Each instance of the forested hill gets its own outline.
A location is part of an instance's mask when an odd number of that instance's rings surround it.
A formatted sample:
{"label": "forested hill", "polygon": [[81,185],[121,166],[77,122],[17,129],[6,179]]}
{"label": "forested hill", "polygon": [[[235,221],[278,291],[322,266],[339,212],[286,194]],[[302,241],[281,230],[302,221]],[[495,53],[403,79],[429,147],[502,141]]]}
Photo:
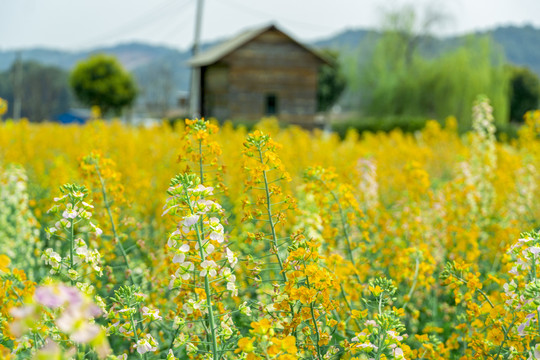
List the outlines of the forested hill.
{"label": "forested hill", "polygon": [[[106,53],[118,57],[125,67],[134,73],[139,82],[152,81],[152,75],[165,69],[170,73],[177,90],[188,90],[189,70],[185,63],[190,56],[189,50],[179,50],[168,47],[139,43],[131,43],[79,52],[71,52],[39,48],[25,49],[21,51],[24,60],[34,60],[44,64],[58,66],[64,69],[70,69],[79,61],[94,53]],[[483,35],[489,34],[502,48],[508,61],[514,64],[526,66],[540,75],[540,30],[531,26],[506,26],[496,28],[488,32],[477,33]],[[324,39],[313,42],[312,46],[320,48],[333,48],[337,50],[357,51],[369,53],[368,49],[374,45],[378,33],[364,29],[350,29]],[[467,37],[465,36],[431,39],[426,50],[435,53],[454,46]],[[0,51],[0,72],[8,69],[15,59],[17,51],[13,50]],[[214,44],[205,44],[205,48]]]}
{"label": "forested hill", "polygon": [[[472,35],[489,35],[500,45],[506,57],[507,61],[514,64],[528,67],[540,76],[540,28],[535,28],[529,25],[519,27],[515,26],[506,26],[498,27],[492,30],[474,33],[456,37],[438,38],[430,39],[424,43],[423,51],[433,53],[437,53],[453,47],[462,42],[468,37]],[[317,41],[311,45],[318,47],[322,47],[333,48],[339,50],[349,50],[354,49],[367,50],[375,43],[378,36],[376,32],[363,29],[349,29],[329,38]]]}
{"label": "forested hill", "polygon": [[540,29],[529,26],[520,27],[510,26],[508,27],[500,27],[495,29],[491,33],[496,42],[500,44],[503,48],[508,61],[515,64],[527,66],[540,76]]}

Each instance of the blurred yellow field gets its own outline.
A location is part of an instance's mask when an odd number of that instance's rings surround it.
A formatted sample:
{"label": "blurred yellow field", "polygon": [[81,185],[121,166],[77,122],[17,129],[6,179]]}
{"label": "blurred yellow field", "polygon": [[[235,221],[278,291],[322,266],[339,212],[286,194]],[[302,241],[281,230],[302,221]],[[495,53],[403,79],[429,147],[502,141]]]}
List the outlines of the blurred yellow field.
{"label": "blurred yellow field", "polygon": [[491,108],[485,100],[475,104],[473,132],[458,136],[456,119],[448,118],[444,126],[433,120],[419,133],[349,133],[345,139],[316,130],[311,132],[296,127],[280,128],[276,121],[263,120],[253,132],[199,120],[186,120],[186,125],[141,128],[96,120],[80,127],[7,121],[0,124],[0,303],[0,358],[38,358],[253,359],[530,359],[538,358],[540,280],[537,276],[540,260],[540,221],[540,112],[529,113],[517,139],[502,143],[495,140]]}

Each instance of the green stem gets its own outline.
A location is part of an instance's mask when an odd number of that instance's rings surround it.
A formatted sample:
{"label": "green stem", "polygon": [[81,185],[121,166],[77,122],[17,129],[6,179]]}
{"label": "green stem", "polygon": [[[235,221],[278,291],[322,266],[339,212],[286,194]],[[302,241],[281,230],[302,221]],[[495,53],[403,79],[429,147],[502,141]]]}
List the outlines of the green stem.
{"label": "green stem", "polygon": [[[352,315],[352,311],[353,309],[350,303],[347,298],[347,296],[345,292],[342,284],[340,284],[340,286],[341,294],[348,308]],[[362,327],[356,318],[353,318],[356,325],[357,325],[358,331],[360,331]]]}
{"label": "green stem", "polygon": [[311,303],[310,304],[310,308],[312,319],[316,333],[316,347],[319,360],[320,359],[322,359],[321,351],[319,343],[320,339],[320,333],[318,327],[317,321],[315,317],[314,310],[313,302]]}
{"label": "green stem", "polygon": [[[283,283],[286,284],[287,282],[287,277],[283,269],[283,262],[279,254],[278,238],[276,234],[272,211],[272,207],[271,203],[269,185],[266,170],[263,170],[263,177],[265,186],[266,200],[268,219],[271,228],[272,238],[275,254],[277,258],[279,265],[281,274],[283,279]],[[259,146],[258,148],[260,164],[264,165],[264,161],[261,149]],[[291,316],[291,320],[294,320],[295,312],[292,304],[289,304]],[[296,330],[294,332],[296,335]]]}
{"label": "green stem", "polygon": [[[132,314],[130,314],[130,320],[132,327],[132,329],[134,334],[135,342],[138,343],[139,338],[138,340],[137,328]],[[139,358],[143,359],[143,355],[141,353],[137,352],[139,354]]]}
{"label": "green stem", "polygon": [[476,291],[478,291],[486,300],[493,309],[494,307],[494,306],[492,302],[490,300],[485,292],[480,289],[476,289]]}
{"label": "green stem", "polygon": [[[310,311],[316,334],[316,346],[318,357],[319,360],[323,360],[322,359],[321,351],[319,343],[320,339],[320,333],[318,327],[317,321],[314,312],[314,305],[312,301],[310,304]],[[309,281],[309,279],[306,279],[306,282],[309,289],[311,289]]]}
{"label": "green stem", "polygon": [[199,164],[200,180],[202,185],[204,185],[204,173],[203,168],[202,153],[203,155],[202,148],[202,140],[199,140]]}
{"label": "green stem", "polygon": [[[513,326],[516,320],[515,316],[507,329],[505,329],[505,327],[501,325],[501,326],[503,329],[504,333],[504,337],[503,341],[499,347],[497,354],[495,355],[495,359],[499,358],[501,352],[505,344],[508,339],[508,334]],[[508,357],[508,353],[505,357],[506,360]]]}
{"label": "green stem", "polygon": [[167,353],[173,348],[174,342],[182,325],[182,323],[180,323],[176,329],[171,340],[169,347],[167,350]]}
{"label": "green stem", "polygon": [[[213,358],[214,360],[218,360],[218,350],[216,330],[215,321],[213,311],[212,298],[211,300],[212,295],[210,287],[209,274],[207,272],[204,278],[204,285],[207,303],[208,313],[208,318],[211,337],[211,346]],[[203,228],[199,229],[199,227],[195,226],[196,233],[197,237],[197,241],[199,248],[199,253],[201,260],[201,262],[205,260],[203,244]],[[191,215],[195,215],[191,203],[189,199],[189,195],[186,187],[184,187],[185,199],[189,207]],[[201,226],[204,224],[201,220]]]}
{"label": "green stem", "polygon": [[[384,350],[384,343],[386,339],[387,335],[386,331],[384,331],[384,335],[381,340],[380,338],[378,344],[378,348],[377,353],[375,358],[376,360],[380,360]],[[382,332],[382,329],[381,330]]]}
{"label": "green stem", "polygon": [[[70,270],[72,270],[74,265],[74,222],[72,217],[70,220]],[[75,281],[73,280],[71,280],[71,284],[74,285]]]}
{"label": "green stem", "polygon": [[[204,278],[204,285],[206,296],[208,311],[209,325],[211,334],[213,359],[218,359],[217,343],[217,339],[215,331],[215,323],[213,311],[213,307],[211,298],[212,294],[210,288],[209,276],[208,271]],[[198,242],[201,261],[205,261],[204,254],[203,244],[199,230],[196,226],[197,242]]]}
{"label": "green stem", "polygon": [[[217,342],[215,332],[215,327],[212,307],[211,298],[211,294],[209,284],[208,273],[205,276],[205,290],[207,297],[207,305],[211,311],[209,311],[208,320],[210,324],[211,330],[211,335],[207,331],[207,336],[211,336],[212,346],[212,350],[213,354],[215,360],[218,353],[217,348]],[[197,232],[199,247],[200,251],[201,261],[205,261],[202,245],[202,239],[204,239],[204,224],[202,216],[201,217],[199,223],[200,228]],[[202,140],[199,140],[199,171],[200,181],[201,185],[204,185],[204,174],[203,161]],[[190,209],[193,215],[193,210],[190,204]],[[204,328],[207,328],[206,324]]]}
{"label": "green stem", "polygon": [[103,198],[105,207],[107,211],[113,234],[114,240],[120,250],[121,253],[128,271],[129,278],[132,284],[135,285],[135,283],[129,263],[127,254],[124,247],[119,238],[116,228],[107,194],[105,183],[100,172],[99,166],[96,159],[94,163],[97,175],[100,182],[101,187],[101,191]]}
{"label": "green stem", "polygon": [[[356,270],[356,263],[353,256],[351,243],[350,236],[348,231],[347,222],[345,218],[345,214],[338,197],[334,191],[330,190],[327,184],[323,180],[319,180],[323,185],[329,192],[338,206],[340,217],[340,221],[342,226],[342,230],[346,241],[348,255],[353,266]],[[357,273],[354,274],[359,284],[361,281]]]}
{"label": "green stem", "polygon": [[[536,282],[537,277],[536,272],[536,256],[533,254],[531,267],[533,279],[531,280],[534,282]],[[539,333],[540,335],[540,312],[537,307],[536,313],[537,315],[537,324]]]}
{"label": "green stem", "polygon": [[347,227],[347,221],[346,223],[344,212],[338,197],[337,196],[333,191],[330,191],[331,194],[334,199],[334,200],[338,206],[340,217],[344,235],[345,237],[348,250],[348,252],[351,262],[356,269],[356,265],[352,252],[352,248],[350,238]]}
{"label": "green stem", "polygon": [[76,349],[77,347],[77,359],[80,360],[84,360],[84,359],[86,355],[86,346],[82,344],[77,344]]}
{"label": "green stem", "polygon": [[413,281],[413,283],[410,290],[407,295],[407,300],[403,306],[404,309],[410,301],[411,298],[417,284],[418,277],[419,271],[419,260],[417,257],[415,260],[416,262],[415,267],[415,271]]}
{"label": "green stem", "polygon": [[[275,252],[280,268],[284,283],[286,283],[287,279],[286,275],[283,271],[283,262],[279,254],[279,250],[278,243],[272,211],[272,207],[270,199],[270,194],[266,170],[263,170],[263,177],[265,186],[266,200],[266,208],[268,216],[268,220],[270,225],[273,243]],[[258,148],[260,161],[264,166],[264,160],[262,154],[261,148]]]}
{"label": "green stem", "polygon": [[[494,308],[495,307],[485,292],[480,289],[477,288],[476,291],[482,295],[492,308]],[[461,277],[454,274],[451,274],[451,275],[465,284],[469,283],[467,281]]]}

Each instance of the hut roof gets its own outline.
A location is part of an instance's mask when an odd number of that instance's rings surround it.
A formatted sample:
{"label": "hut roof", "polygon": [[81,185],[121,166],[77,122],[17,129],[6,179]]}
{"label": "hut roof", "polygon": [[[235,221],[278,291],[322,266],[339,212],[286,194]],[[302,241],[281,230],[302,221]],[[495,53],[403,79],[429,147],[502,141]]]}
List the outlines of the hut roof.
{"label": "hut roof", "polygon": [[201,67],[213,64],[258,36],[270,30],[276,30],[283,34],[293,42],[312,54],[326,64],[332,64],[332,60],[310,47],[297,41],[271,23],[270,25],[254,29],[247,30],[211,48],[196,55],[189,60],[188,64],[193,67]]}

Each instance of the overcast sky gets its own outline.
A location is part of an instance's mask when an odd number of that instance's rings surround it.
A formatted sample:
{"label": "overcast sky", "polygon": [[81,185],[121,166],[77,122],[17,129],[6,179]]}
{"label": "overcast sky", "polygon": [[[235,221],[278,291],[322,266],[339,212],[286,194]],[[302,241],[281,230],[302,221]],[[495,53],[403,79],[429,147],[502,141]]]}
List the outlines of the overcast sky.
{"label": "overcast sky", "polygon": [[[69,50],[77,50],[132,41],[141,41],[184,49],[189,47],[193,39],[196,0],[0,0],[0,50],[24,48],[39,46]],[[378,26],[383,8],[404,4],[404,0],[204,0],[202,41],[219,39],[233,35],[243,29],[275,22],[300,40],[312,40],[330,36],[348,28],[373,28]],[[531,24],[540,28],[540,0],[431,0],[447,12],[451,19],[441,31],[447,34],[463,33],[473,30],[493,28],[498,25],[518,25]],[[407,1],[419,6],[428,0]]]}

